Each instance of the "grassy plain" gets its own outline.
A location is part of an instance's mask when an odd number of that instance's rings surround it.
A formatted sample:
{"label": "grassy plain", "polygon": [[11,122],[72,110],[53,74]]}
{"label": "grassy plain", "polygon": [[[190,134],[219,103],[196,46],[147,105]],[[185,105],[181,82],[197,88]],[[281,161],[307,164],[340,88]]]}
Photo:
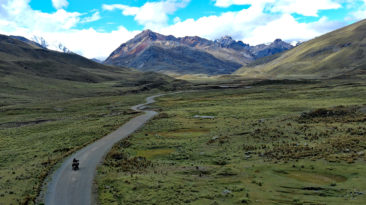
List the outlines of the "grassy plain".
{"label": "grassy plain", "polygon": [[140,88],[134,85],[130,87],[117,87],[122,82],[91,83],[73,82],[53,79],[48,81],[44,78],[18,78],[14,76],[7,76],[0,87],[0,163],[0,204],[32,204],[40,190],[43,181],[54,165],[73,152],[113,131],[129,119],[138,114],[129,110],[130,106],[144,102],[144,98],[154,91],[137,94],[127,94]]}
{"label": "grassy plain", "polygon": [[[164,96],[153,106],[161,113],[131,137],[118,143],[107,156],[105,162],[98,170],[97,182],[99,191],[100,204],[261,204],[366,204],[366,160],[365,156],[366,146],[366,85],[364,81],[356,82],[349,82],[338,80],[302,84],[270,85],[260,85],[234,89],[203,91]],[[215,118],[199,118],[199,116],[212,116]]]}

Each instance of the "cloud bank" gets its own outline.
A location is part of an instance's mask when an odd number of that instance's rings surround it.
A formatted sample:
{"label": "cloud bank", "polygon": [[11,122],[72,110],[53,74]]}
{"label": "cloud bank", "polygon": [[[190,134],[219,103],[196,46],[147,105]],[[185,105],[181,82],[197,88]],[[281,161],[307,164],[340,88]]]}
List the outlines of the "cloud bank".
{"label": "cloud bank", "polygon": [[167,25],[169,19],[168,15],[173,14],[178,9],[186,7],[190,0],[164,0],[166,1],[154,2],[149,2],[145,3],[142,7],[132,7],[121,4],[116,4],[110,5],[104,4],[103,7],[104,10],[113,10],[117,9],[122,10],[122,14],[126,16],[134,16],[134,18],[139,24],[152,29],[158,29]]}
{"label": "cloud bank", "polygon": [[[47,41],[59,41],[71,50],[89,58],[105,58],[118,46],[140,32],[128,30],[122,25],[113,31],[108,32],[98,30],[92,27],[85,29],[77,29],[78,25],[97,21],[103,18],[100,10],[104,13],[119,9],[122,16],[132,16],[137,24],[141,25],[146,29],[150,29],[167,35],[184,36],[201,36],[212,40],[225,35],[231,35],[234,39],[241,40],[247,43],[254,44],[269,42],[277,38],[281,38],[288,41],[307,40],[348,24],[347,19],[335,21],[319,14],[321,10],[341,9],[350,0],[217,0],[213,2],[216,7],[225,8],[226,11],[216,15],[209,15],[198,18],[191,18],[182,20],[179,16],[174,15],[177,10],[186,8],[191,0],[166,0],[147,2],[139,7],[130,6],[123,4],[105,4],[87,13],[69,12],[66,9],[69,4],[67,0],[51,0],[56,11],[49,13],[33,10],[29,5],[30,0],[0,0],[0,33],[10,35],[21,35],[29,38],[35,35],[44,37]],[[349,14],[349,19],[358,20],[366,17],[366,0],[355,0],[347,6],[358,6],[356,10]],[[310,22],[300,22],[294,14],[311,17],[316,17],[317,20]],[[230,7],[234,5],[250,5],[248,8],[237,11],[230,11]]]}

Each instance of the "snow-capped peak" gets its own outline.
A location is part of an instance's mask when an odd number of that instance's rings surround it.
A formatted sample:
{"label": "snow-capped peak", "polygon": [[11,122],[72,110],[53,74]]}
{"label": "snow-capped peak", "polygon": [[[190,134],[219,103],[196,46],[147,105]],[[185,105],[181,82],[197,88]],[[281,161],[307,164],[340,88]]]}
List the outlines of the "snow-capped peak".
{"label": "snow-capped peak", "polygon": [[34,36],[30,39],[33,41],[39,44],[44,48],[47,49],[61,52],[66,53],[74,53],[62,44],[62,43],[54,41],[52,42],[47,41],[42,37],[38,36]]}
{"label": "snow-capped peak", "polygon": [[290,44],[295,47],[296,46],[298,46],[304,42],[305,41],[299,40],[297,41],[292,41]]}

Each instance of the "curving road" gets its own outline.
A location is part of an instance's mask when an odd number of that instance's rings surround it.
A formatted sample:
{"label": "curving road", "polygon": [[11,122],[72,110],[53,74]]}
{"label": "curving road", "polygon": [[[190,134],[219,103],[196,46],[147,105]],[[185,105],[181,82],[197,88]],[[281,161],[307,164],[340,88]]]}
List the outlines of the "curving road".
{"label": "curving road", "polygon": [[[103,159],[105,155],[112,147],[116,143],[134,132],[155,116],[158,112],[147,110],[144,114],[136,117],[130,120],[117,130],[95,142],[82,149],[71,156],[66,160],[62,164],[53,174],[50,181],[47,185],[47,189],[45,193],[44,199],[45,205],[86,205],[95,204],[93,196],[93,182],[97,167]],[[158,97],[163,95],[157,95],[146,98],[146,103],[137,105],[130,108],[136,111],[140,111],[146,107],[147,105],[155,102],[154,98]],[[71,167],[72,161],[74,157],[80,160],[80,169],[77,171],[72,171]]]}

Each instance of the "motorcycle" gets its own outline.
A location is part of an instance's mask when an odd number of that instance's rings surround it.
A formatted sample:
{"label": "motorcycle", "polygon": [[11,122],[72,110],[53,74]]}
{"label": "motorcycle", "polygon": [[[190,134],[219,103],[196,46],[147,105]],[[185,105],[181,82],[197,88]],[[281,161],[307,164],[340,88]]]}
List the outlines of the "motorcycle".
{"label": "motorcycle", "polygon": [[74,158],[72,165],[72,170],[76,171],[79,170],[79,160],[77,160]]}

